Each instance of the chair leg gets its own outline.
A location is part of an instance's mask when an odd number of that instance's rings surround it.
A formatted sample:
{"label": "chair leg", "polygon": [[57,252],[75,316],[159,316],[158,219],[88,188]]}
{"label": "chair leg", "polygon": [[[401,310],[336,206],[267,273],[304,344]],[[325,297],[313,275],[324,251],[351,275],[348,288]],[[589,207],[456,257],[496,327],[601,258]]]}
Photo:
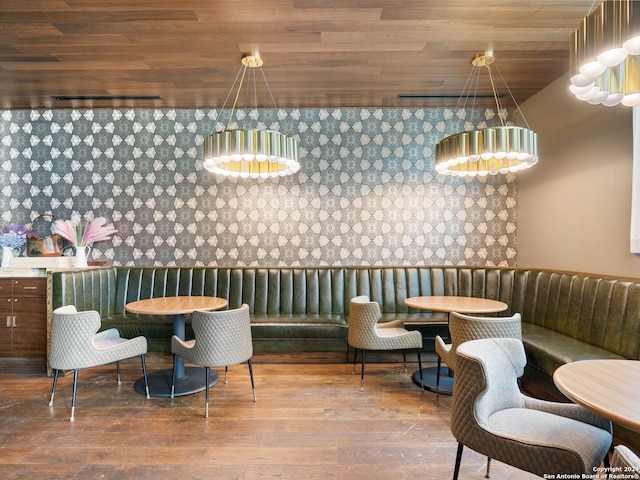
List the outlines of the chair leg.
{"label": "chair leg", "polygon": [[208,418],[209,414],[209,381],[210,371],[209,367],[204,367],[205,369],[205,380],[206,384],[205,393],[205,418]]}
{"label": "chair leg", "polygon": [[441,363],[441,358],[438,354],[437,363],[436,382],[436,396],[438,396],[439,392],[440,375]]}
{"label": "chair leg", "polygon": [[457,449],[456,460],[454,469],[453,480],[457,480],[458,478],[460,467],[463,449],[463,444],[459,442],[458,445]]}
{"label": "chair leg", "polygon": [[421,349],[416,349],[418,361],[420,379],[421,381],[421,387],[423,393],[424,391],[424,383],[422,367],[421,358]]}
{"label": "chair leg", "polygon": [[249,370],[251,382],[252,389],[253,395],[253,401],[256,402],[255,384],[254,381],[252,365],[252,360],[248,359],[247,363],[248,363]]}
{"label": "chair leg", "polygon": [[175,385],[176,375],[177,357],[178,356],[174,354],[173,364],[172,375],[171,394],[169,397],[174,398]]}
{"label": "chair leg", "polygon": [[78,371],[76,368],[74,371],[73,387],[72,400],[71,414],[70,418],[70,422],[73,422],[75,418],[74,416],[75,412],[76,396],[77,389]]}
{"label": "chair leg", "polygon": [[365,356],[366,350],[362,349],[364,350],[361,350],[361,386],[360,390],[363,391],[364,382],[365,362]]}
{"label": "chair leg", "polygon": [[403,352],[403,362],[404,372],[408,371],[407,370],[406,359],[406,353],[403,349],[402,354]]}
{"label": "chair leg", "polygon": [[486,471],[485,478],[490,478],[490,471],[491,461],[491,457],[487,457],[487,466]]}
{"label": "chair leg", "polygon": [[141,361],[143,373],[144,382],[146,394],[146,396],[149,400],[150,396],[150,393],[148,383],[148,379],[146,365],[145,356],[143,353],[141,356]]}
{"label": "chair leg", "polygon": [[228,366],[225,366],[225,378],[224,383],[227,384],[228,384]]}
{"label": "chair leg", "polygon": [[49,405],[50,407],[53,406],[55,392],[58,378],[59,370],[55,368],[51,394]]}
{"label": "chair leg", "polygon": [[114,362],[116,363],[117,381],[117,385],[121,385],[121,381],[120,366],[120,362],[118,361]]}

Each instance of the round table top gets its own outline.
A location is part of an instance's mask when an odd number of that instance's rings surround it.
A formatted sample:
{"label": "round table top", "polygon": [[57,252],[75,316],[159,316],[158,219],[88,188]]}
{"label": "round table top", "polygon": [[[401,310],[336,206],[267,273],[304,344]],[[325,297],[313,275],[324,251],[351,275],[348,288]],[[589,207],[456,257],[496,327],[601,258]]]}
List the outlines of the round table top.
{"label": "round table top", "polygon": [[197,310],[216,310],[228,306],[228,301],[222,298],[206,296],[177,296],[175,297],[160,297],[147,299],[131,302],[126,305],[126,310],[132,313],[158,315],[171,314],[175,315],[192,313]]}
{"label": "round table top", "polygon": [[417,297],[410,297],[405,300],[405,304],[410,307],[425,310],[444,312],[473,313],[490,313],[503,311],[507,309],[508,305],[503,302],[495,300],[475,297],[453,296],[421,296]]}
{"label": "round table top", "polygon": [[605,418],[640,433],[640,410],[638,406],[640,399],[640,361],[630,360],[598,359],[572,362],[561,366],[553,373],[553,379],[558,389],[574,402]]}

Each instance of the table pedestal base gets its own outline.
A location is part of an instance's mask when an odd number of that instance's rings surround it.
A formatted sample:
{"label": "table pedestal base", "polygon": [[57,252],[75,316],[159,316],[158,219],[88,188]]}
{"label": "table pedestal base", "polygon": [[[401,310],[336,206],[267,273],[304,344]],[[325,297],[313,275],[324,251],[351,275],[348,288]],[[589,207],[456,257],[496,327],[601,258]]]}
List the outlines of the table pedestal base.
{"label": "table pedestal base", "polygon": [[[206,385],[205,375],[205,371],[203,367],[184,367],[184,376],[176,379],[174,396],[181,396],[199,392],[204,390]],[[172,368],[148,374],[148,381],[150,396],[155,397],[171,397]],[[134,387],[135,391],[140,394],[146,395],[143,377],[135,382]],[[219,374],[211,369],[209,376],[209,387],[213,386],[217,384],[219,380]]]}
{"label": "table pedestal base", "polygon": [[[450,374],[448,367],[440,367],[440,379],[438,393],[444,395],[452,395],[454,378]],[[430,367],[422,369],[424,389],[429,391],[436,392],[437,371],[437,367]],[[419,386],[421,385],[420,378],[420,369],[412,375],[412,379],[415,384]]]}

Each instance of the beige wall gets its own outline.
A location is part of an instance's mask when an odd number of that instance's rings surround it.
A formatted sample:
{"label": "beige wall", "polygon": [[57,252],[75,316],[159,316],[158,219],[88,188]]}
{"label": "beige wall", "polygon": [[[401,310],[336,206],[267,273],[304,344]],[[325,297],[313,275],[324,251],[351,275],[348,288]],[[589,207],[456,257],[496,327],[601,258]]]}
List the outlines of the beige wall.
{"label": "beige wall", "polygon": [[622,106],[614,108],[588,105],[575,99],[568,90],[568,75],[561,78],[522,105],[522,109],[531,128],[538,133],[540,162],[536,166],[518,176],[518,266],[559,269],[595,273],[640,277],[640,257],[629,252],[632,160],[632,110]]}

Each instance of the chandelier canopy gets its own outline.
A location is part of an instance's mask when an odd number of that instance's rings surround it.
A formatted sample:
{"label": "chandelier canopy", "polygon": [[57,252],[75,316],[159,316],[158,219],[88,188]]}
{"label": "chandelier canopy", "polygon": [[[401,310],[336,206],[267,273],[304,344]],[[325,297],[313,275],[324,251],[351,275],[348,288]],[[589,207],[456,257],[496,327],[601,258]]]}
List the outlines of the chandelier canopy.
{"label": "chandelier canopy", "polygon": [[453,134],[443,139],[436,145],[435,158],[435,170],[441,174],[465,177],[484,176],[491,174],[517,172],[531,167],[538,161],[537,146],[537,134],[528,128],[508,125],[501,114],[502,110],[490,67],[495,62],[495,56],[488,54],[482,54],[475,57],[472,64],[476,73],[478,67],[486,67],[488,72],[494,98],[496,102],[497,115],[501,122],[501,126],[496,126]]}
{"label": "chandelier canopy", "polygon": [[[241,76],[227,126],[224,130],[213,133],[204,139],[204,167],[211,172],[226,176],[246,178],[263,178],[285,176],[296,172],[301,168],[298,159],[298,145],[295,139],[280,132],[272,130],[244,129],[230,129],[231,123],[238,98],[244,82],[246,72],[248,68],[256,68],[260,70],[272,100],[272,95],[262,68],[263,60],[257,56],[247,56],[242,59],[242,65],[227,97],[231,95],[237,79]],[[255,72],[253,78],[255,94]]]}

